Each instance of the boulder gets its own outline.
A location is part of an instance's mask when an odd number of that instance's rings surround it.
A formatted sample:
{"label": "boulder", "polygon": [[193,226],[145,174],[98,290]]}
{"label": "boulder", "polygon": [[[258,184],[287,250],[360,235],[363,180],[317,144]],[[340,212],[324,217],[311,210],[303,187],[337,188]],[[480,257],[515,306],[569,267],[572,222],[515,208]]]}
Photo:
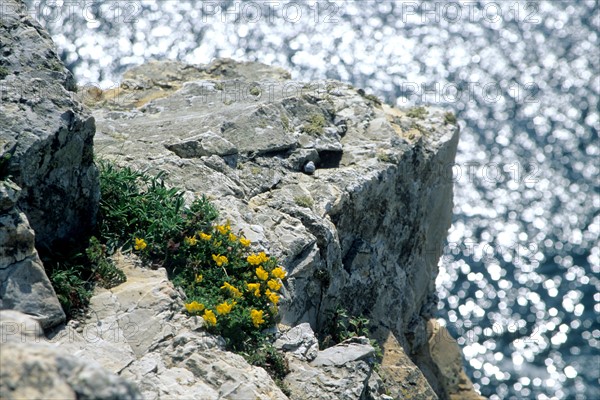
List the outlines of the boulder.
{"label": "boulder", "polygon": [[0,315],[0,338],[2,345],[0,356],[0,398],[8,400],[27,399],[54,399],[69,400],[84,399],[107,400],[142,400],[141,395],[135,386],[121,378],[104,370],[92,359],[83,359],[75,357],[57,349],[43,337],[42,328],[34,318],[13,310],[1,310]]}
{"label": "boulder", "polygon": [[282,351],[287,352],[303,361],[312,361],[317,357],[319,350],[318,341],[309,323],[303,323],[290,329],[285,330],[281,335],[274,343],[275,348]]}
{"label": "boulder", "polygon": [[72,76],[57,56],[54,45],[50,37],[33,18],[27,15],[24,2],[12,0],[2,1],[2,17],[0,21],[0,42],[2,46],[2,56],[0,63],[0,180],[9,175],[23,190],[18,204],[27,217],[36,235],[38,250],[46,250],[71,239],[80,238],[89,231],[94,222],[99,196],[98,174],[93,162],[93,139],[95,131],[94,119],[73,96],[76,86]]}
{"label": "boulder", "polygon": [[375,350],[366,338],[353,338],[319,352],[314,360],[309,363],[303,363],[299,357],[288,357],[291,372],[285,377],[284,382],[291,392],[290,399],[307,400],[311,399],[320,400],[335,400],[342,399],[346,400],[385,399],[380,390],[381,386],[376,382],[380,380],[373,368],[375,360]]}
{"label": "boulder", "polygon": [[[278,70],[258,63],[240,63],[230,60],[219,60],[209,65],[191,66],[172,61],[147,63],[128,72],[121,87],[92,97],[82,92],[98,124],[95,142],[100,155],[121,165],[155,174],[164,173],[167,184],[184,188],[188,199],[207,194],[234,230],[252,240],[255,251],[263,250],[278,258],[288,271],[280,310],[282,323],[293,328],[307,322],[316,333],[326,328],[335,309],[344,308],[351,315],[369,317],[380,339],[392,335],[405,356],[402,361],[403,374],[416,381],[421,398],[445,396],[440,386],[431,387],[414,361],[428,340],[426,322],[436,310],[435,277],[452,212],[452,181],[449,172],[455,156],[459,127],[446,121],[443,110],[430,108],[418,113],[386,106],[362,90],[337,81],[296,82]],[[288,339],[277,346],[292,352],[290,365],[300,365],[302,379],[323,369],[340,366],[306,364],[313,355],[306,330],[295,344]],[[351,375],[361,377],[347,393],[354,393],[360,387],[378,387],[379,378],[374,376],[365,360],[353,360]],[[344,377],[336,369],[335,380]]]}
{"label": "boulder", "polygon": [[46,329],[64,322],[65,314],[57,298],[54,290],[46,274],[42,263],[34,246],[35,234],[30,226],[26,215],[17,206],[21,189],[11,181],[0,181],[0,310],[13,309],[35,317],[42,327]]}
{"label": "boulder", "polygon": [[[388,394],[395,399],[435,400],[439,398],[428,380],[423,373],[423,370],[414,363],[396,339],[393,334],[389,333],[387,338],[381,340],[383,356],[379,369],[379,373]],[[444,395],[440,399],[447,399]],[[458,364],[461,368],[463,364]],[[440,390],[439,394],[444,394]]]}
{"label": "boulder", "polygon": [[[433,108],[418,114],[387,106],[350,85],[328,79],[307,83],[290,80],[288,76],[261,64],[238,63],[227,59],[204,66],[191,66],[171,61],[150,63],[130,70],[118,91],[103,92],[96,103],[87,98],[97,123],[96,146],[101,157],[154,174],[163,171],[167,184],[184,188],[188,198],[207,194],[236,231],[240,231],[255,243],[256,250],[264,250],[279,258],[290,274],[281,308],[283,323],[292,327],[307,321],[316,332],[328,322],[329,313],[342,306],[353,315],[365,315],[376,325],[391,331],[409,353],[427,339],[412,333],[426,330],[424,321],[436,310],[435,283],[437,264],[451,219],[452,203],[452,180],[447,173],[453,162],[458,139],[458,126],[445,123],[443,110]],[[311,161],[310,173],[304,168]]]}

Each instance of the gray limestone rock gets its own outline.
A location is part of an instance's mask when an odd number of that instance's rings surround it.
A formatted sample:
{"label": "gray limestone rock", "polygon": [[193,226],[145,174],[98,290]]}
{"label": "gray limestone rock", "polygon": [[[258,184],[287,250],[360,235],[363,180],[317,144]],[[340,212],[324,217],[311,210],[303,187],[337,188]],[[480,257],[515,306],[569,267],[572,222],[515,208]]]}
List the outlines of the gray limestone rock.
{"label": "gray limestone rock", "polygon": [[23,189],[18,205],[27,216],[36,234],[37,245],[50,248],[57,242],[62,242],[88,232],[94,223],[99,197],[98,173],[93,163],[93,140],[95,129],[94,120],[74,97],[76,87],[72,76],[57,56],[52,40],[36,21],[28,16],[22,1],[6,0],[2,2],[2,17],[0,21],[0,41],[3,51],[1,64],[4,72],[0,76],[0,159],[5,163],[0,169],[0,180],[9,175]]}
{"label": "gray limestone rock", "polygon": [[288,357],[291,372],[287,375],[284,381],[290,390],[292,399],[332,399],[358,400],[379,398],[380,380],[373,370],[375,351],[366,338],[354,338],[319,352],[315,359],[308,364],[302,363],[298,357]]}
{"label": "gray limestone rock", "polygon": [[[330,313],[342,306],[352,315],[366,315],[384,337],[392,333],[409,355],[427,341],[425,323],[435,309],[435,281],[437,266],[452,215],[452,182],[445,170],[454,162],[459,130],[457,125],[444,124],[443,110],[431,108],[425,118],[410,117],[408,111],[368,101],[355,87],[329,80],[306,83],[290,80],[275,69],[264,76],[247,71],[269,71],[268,66],[240,64],[230,60],[220,60],[207,66],[189,66],[171,61],[140,66],[125,74],[128,80],[147,83],[133,87],[128,84],[120,88],[126,98],[138,100],[107,104],[107,92],[92,106],[98,129],[95,139],[100,155],[121,164],[153,173],[164,172],[168,184],[184,188],[188,198],[207,194],[233,228],[252,240],[256,250],[264,250],[277,257],[288,271],[280,309],[283,323],[291,327],[307,322],[317,332],[327,324]],[[186,153],[191,131],[194,138],[216,135],[237,150],[234,164],[222,150],[201,151],[203,140],[195,139],[194,152]],[[351,367],[371,376],[361,359]],[[312,176],[303,172],[307,161],[316,165]],[[174,151],[168,149],[175,143],[187,143]],[[301,364],[307,372],[317,367]],[[129,115],[125,119],[113,109]]]}
{"label": "gray limestone rock", "polygon": [[2,310],[0,314],[0,333],[2,340],[2,350],[0,354],[0,398],[8,400],[27,399],[56,399],[67,400],[84,399],[107,400],[141,400],[142,396],[134,385],[100,367],[93,359],[80,359],[59,350],[43,336],[41,326],[32,318],[16,311]]}
{"label": "gray limestone rock", "polygon": [[151,270],[140,267],[135,256],[119,256],[115,258],[116,264],[127,274],[127,281],[111,289],[97,289],[91,301],[87,319],[77,323],[72,322],[53,332],[51,340],[63,354],[71,354],[82,359],[94,359],[105,369],[137,384],[145,400],[174,399],[186,398],[207,400],[248,398],[266,400],[287,398],[263,369],[249,365],[242,356],[224,350],[225,344],[223,338],[207,333],[204,329],[204,320],[200,317],[190,317],[184,314],[184,300],[168,279],[165,269]]}
{"label": "gray limestone rock", "polygon": [[340,367],[351,362],[363,360],[369,360],[371,364],[374,362],[375,350],[366,337],[356,337],[347,340],[336,345],[319,352],[316,358],[311,363],[312,366],[321,367],[333,366]]}
{"label": "gray limestone rock", "polygon": [[20,188],[10,181],[0,181],[0,202],[2,209],[0,216],[0,310],[13,309],[34,316],[44,328],[53,327],[65,321],[65,315],[56,296],[55,292],[46,274],[42,263],[34,246],[35,235],[29,224],[26,215],[18,209],[17,204],[20,192]]}
{"label": "gray limestone rock", "polygon": [[286,352],[288,352],[301,360],[310,361],[314,360],[317,356],[319,351],[318,341],[309,323],[303,323],[283,332],[279,338],[274,343],[274,347],[279,350]]}

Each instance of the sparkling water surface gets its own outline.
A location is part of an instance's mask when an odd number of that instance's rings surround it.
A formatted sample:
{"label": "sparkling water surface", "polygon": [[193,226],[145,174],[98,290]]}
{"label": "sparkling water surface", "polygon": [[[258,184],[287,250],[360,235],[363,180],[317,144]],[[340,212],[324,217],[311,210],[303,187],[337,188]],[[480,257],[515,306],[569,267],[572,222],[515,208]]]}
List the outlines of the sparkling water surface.
{"label": "sparkling water surface", "polygon": [[600,229],[599,144],[600,50],[600,13],[597,1],[468,1],[460,2],[382,1],[295,2],[285,1],[108,1],[68,6],[62,1],[29,1],[30,12],[50,31],[67,65],[73,70],[80,84],[117,85],[123,70],[151,59],[176,59],[192,63],[205,63],[218,56],[280,65],[291,71],[296,80],[331,78],[347,81],[400,106],[433,104],[455,111],[462,128],[456,164],[444,172],[455,182],[454,219],[440,265],[438,281],[440,322],[447,325],[462,346],[467,371],[480,393],[492,399],[600,399],[599,316]]}

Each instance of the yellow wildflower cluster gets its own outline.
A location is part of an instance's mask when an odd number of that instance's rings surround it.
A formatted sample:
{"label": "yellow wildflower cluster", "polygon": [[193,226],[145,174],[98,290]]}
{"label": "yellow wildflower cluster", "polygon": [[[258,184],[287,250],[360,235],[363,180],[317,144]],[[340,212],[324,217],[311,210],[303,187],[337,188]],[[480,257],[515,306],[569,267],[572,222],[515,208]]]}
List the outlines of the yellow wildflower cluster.
{"label": "yellow wildflower cluster", "polygon": [[[195,235],[185,237],[183,241],[187,249],[195,245],[198,252],[205,257],[209,255],[207,264],[206,259],[198,258],[195,265],[196,270],[190,277],[195,285],[193,296],[198,295],[203,304],[196,301],[185,304],[188,314],[202,316],[207,327],[221,328],[222,322],[235,326],[250,317],[252,326],[263,329],[278,311],[278,306],[281,301],[282,280],[286,278],[286,273],[283,267],[277,265],[265,252],[251,253],[246,250],[253,243],[240,234],[233,233],[229,222],[220,225],[214,225],[212,231],[205,233],[199,230]],[[216,278],[223,284],[219,287],[223,292],[215,298],[210,287]],[[244,330],[246,325],[242,324],[238,328]],[[203,253],[208,249],[208,253]],[[241,277],[246,277],[247,281]]]}
{"label": "yellow wildflower cluster", "polygon": [[208,325],[212,325],[212,326],[216,325],[217,321],[216,316],[212,310],[206,309],[202,317]]}
{"label": "yellow wildflower cluster", "polygon": [[184,239],[184,241],[187,245],[192,246],[194,246],[197,242],[197,240],[195,236],[191,236],[191,237],[186,236]]}
{"label": "yellow wildflower cluster", "polygon": [[252,265],[259,265],[264,263],[269,260],[269,257],[263,252],[258,253],[260,254],[252,254],[247,257],[247,261]]}
{"label": "yellow wildflower cluster", "polygon": [[260,297],[260,283],[247,283],[247,285],[248,291],[253,292],[254,296],[259,297]]}
{"label": "yellow wildflower cluster", "polygon": [[207,241],[211,240],[211,235],[203,233],[204,232],[200,232],[199,235],[200,239],[205,240],[203,241]]}
{"label": "yellow wildflower cluster", "polygon": [[267,289],[265,292],[265,294],[269,300],[270,301],[274,304],[277,305],[280,299],[278,294],[271,291],[272,290]]}
{"label": "yellow wildflower cluster", "polygon": [[267,283],[268,287],[272,290],[279,291],[282,285],[279,281],[272,279],[270,279]]}
{"label": "yellow wildflower cluster", "polygon": [[212,257],[212,258],[219,267],[220,267],[223,265],[228,263],[228,258],[225,256],[221,255],[217,255],[213,254]]}
{"label": "yellow wildflower cluster", "polygon": [[185,307],[188,312],[188,313],[193,314],[198,313],[204,310],[205,306],[202,304],[197,302],[197,301],[193,301],[190,303],[185,304]]}
{"label": "yellow wildflower cluster", "polygon": [[134,248],[135,250],[139,251],[143,251],[147,246],[147,245],[146,241],[142,238],[134,238],[135,243]]}
{"label": "yellow wildflower cluster", "polygon": [[256,274],[259,279],[264,281],[268,279],[269,275],[269,273],[261,266],[259,266],[255,271]]}
{"label": "yellow wildflower cluster", "polygon": [[215,228],[217,230],[222,234],[224,235],[230,232],[231,228],[229,222],[228,222],[224,225],[216,225]]}
{"label": "yellow wildflower cluster", "polygon": [[229,291],[230,294],[234,297],[242,297],[242,295],[241,291],[227,282],[224,282],[223,286],[221,286],[221,289],[225,289]]}
{"label": "yellow wildflower cluster", "polygon": [[284,279],[286,277],[286,273],[281,266],[278,266],[271,271],[271,275],[276,278],[280,279]]}
{"label": "yellow wildflower cluster", "polygon": [[265,322],[264,318],[263,317],[264,312],[263,310],[259,310],[253,309],[250,314],[251,316],[252,321],[255,327],[259,328],[258,327]]}
{"label": "yellow wildflower cluster", "polygon": [[216,306],[217,313],[220,315],[224,315],[228,314],[236,303],[234,300],[233,302],[229,303],[228,302],[224,302]]}

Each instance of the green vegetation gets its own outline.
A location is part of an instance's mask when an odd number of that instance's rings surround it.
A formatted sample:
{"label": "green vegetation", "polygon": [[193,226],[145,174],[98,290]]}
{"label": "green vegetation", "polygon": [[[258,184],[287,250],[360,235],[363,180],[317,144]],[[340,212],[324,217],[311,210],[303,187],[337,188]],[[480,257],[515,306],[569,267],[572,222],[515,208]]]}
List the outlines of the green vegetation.
{"label": "green vegetation", "polygon": [[189,208],[184,208],[183,191],[165,187],[162,174],[152,176],[126,168],[119,168],[108,162],[99,161],[101,195],[96,236],[92,237],[85,252],[75,254],[52,254],[49,275],[61,303],[70,316],[85,308],[95,283],[109,288],[124,281],[126,275],[115,267],[110,258],[116,251],[135,252],[148,264],[166,268],[173,283],[184,291],[188,300],[183,311],[193,318],[202,318],[207,331],[224,336],[229,349],[240,352],[253,364],[263,366],[280,382],[288,371],[284,360],[271,345],[271,339],[265,330],[274,326],[277,320],[280,293],[286,273],[276,260],[262,252],[251,252],[251,242],[239,233],[233,232],[229,223],[215,224],[219,214],[205,196],[195,199]]}
{"label": "green vegetation", "polygon": [[320,114],[314,114],[310,116],[308,123],[303,126],[302,130],[306,133],[315,136],[322,135],[324,132],[324,127],[326,122],[324,117]]}
{"label": "green vegetation", "polygon": [[289,396],[291,393],[283,381],[285,377],[290,371],[287,360],[267,341],[264,341],[254,348],[251,353],[246,352],[242,353],[247,362],[252,365],[259,366],[265,369],[284,393]]}
{"label": "green vegetation", "polygon": [[445,125],[452,124],[452,125],[456,124],[457,120],[456,116],[451,112],[448,112],[444,113],[444,123]]}
{"label": "green vegetation", "polygon": [[294,202],[299,206],[308,208],[312,208],[314,204],[314,202],[312,198],[306,195],[301,195],[303,196],[298,196],[294,197]]}
{"label": "green vegetation", "polygon": [[380,98],[375,95],[371,94],[367,94],[363,89],[358,89],[357,92],[360,95],[364,98],[374,103],[376,104],[374,105],[381,106],[382,104],[382,102]]}
{"label": "green vegetation", "polygon": [[259,96],[261,93],[261,91],[259,87],[258,86],[254,86],[250,88],[249,93],[254,96]]}
{"label": "green vegetation", "polygon": [[10,72],[6,67],[2,66],[0,66],[0,80],[3,79],[10,74]]}
{"label": "green vegetation", "polygon": [[[321,349],[327,348],[351,338],[362,336],[369,338],[370,334],[369,327],[371,321],[363,316],[350,316],[346,309],[338,307],[335,312],[330,312],[324,320],[328,322],[319,334],[319,344]],[[370,339],[371,345],[375,348],[376,354],[376,358],[380,359],[382,356],[381,348],[376,340]]]}
{"label": "green vegetation", "polygon": [[215,225],[218,215],[213,205],[204,197],[196,199],[188,209],[183,209],[183,200],[181,191],[165,188],[161,175],[150,177],[127,168],[118,169],[108,164],[103,164],[102,195],[100,228],[111,247],[131,249],[148,262],[166,267],[174,284],[184,290],[188,301],[185,305],[185,312],[194,318],[202,318],[208,331],[224,336],[229,349],[240,352],[250,363],[264,367],[280,383],[289,370],[282,356],[271,346],[271,338],[264,331],[276,323],[282,285],[286,273],[276,260],[263,252],[255,253],[250,250],[251,242],[240,234],[232,231],[229,222]]}
{"label": "green vegetation", "polygon": [[11,152],[7,152],[0,156],[0,181],[5,179],[9,177],[8,169],[9,163],[12,156]]}
{"label": "green vegetation", "polygon": [[369,100],[377,105],[382,105],[382,100],[378,97],[376,95],[370,94],[365,94],[363,97]]}
{"label": "green vegetation", "polygon": [[382,162],[386,162],[388,163],[392,162],[389,154],[383,151],[378,151],[377,154],[377,159]]}
{"label": "green vegetation", "polygon": [[409,110],[406,112],[406,116],[413,118],[424,119],[428,114],[428,112],[425,107],[420,106],[418,107],[414,107]]}
{"label": "green vegetation", "polygon": [[282,111],[280,114],[281,121],[285,131],[289,131],[293,130],[291,128],[290,121],[286,114],[285,115]]}

